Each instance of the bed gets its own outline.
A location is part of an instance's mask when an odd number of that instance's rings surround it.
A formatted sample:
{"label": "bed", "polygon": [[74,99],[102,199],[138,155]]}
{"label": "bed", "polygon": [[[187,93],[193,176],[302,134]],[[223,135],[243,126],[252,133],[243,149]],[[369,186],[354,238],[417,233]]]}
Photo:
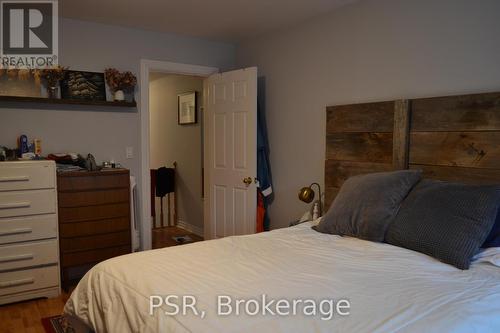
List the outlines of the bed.
{"label": "bed", "polygon": [[[66,305],[65,312],[76,316],[97,332],[397,332],[496,332],[500,323],[500,269],[489,262],[474,262],[470,270],[462,271],[422,254],[390,245],[319,233],[313,230],[309,222],[298,226],[250,236],[239,236],[122,256],[98,265],[83,278]],[[319,300],[327,298],[349,300],[351,307],[349,316],[334,316],[329,320],[321,320],[321,316],[304,316],[299,311],[297,316],[251,316],[217,317],[217,295],[231,295],[239,299],[258,298],[263,293],[274,299],[309,298]],[[159,310],[150,315],[150,295],[172,295],[195,295],[200,309],[207,311],[204,319],[192,315],[166,316]]]}
{"label": "bed", "polygon": [[[500,248],[491,248],[478,254],[469,270],[461,270],[421,253],[391,245],[319,233],[310,228],[318,221],[255,235],[239,236],[132,254],[112,259],[95,266],[80,282],[65,306],[65,313],[97,332],[474,332],[498,332],[500,325]],[[426,177],[477,184],[500,184],[500,93],[485,94],[369,103],[327,108],[325,180],[327,205],[334,199],[343,183],[350,176],[378,171],[420,168]],[[310,299],[320,304],[325,300],[349,302],[348,314],[336,312],[330,318],[319,310],[314,315],[298,310],[295,315],[251,315],[242,310],[239,315],[217,316],[218,296],[229,295],[233,300],[260,300],[264,293],[268,299]],[[196,297],[196,309],[205,313],[204,317],[189,312],[185,315],[164,315],[173,308],[164,303],[152,308],[151,295],[164,297],[171,295]]]}

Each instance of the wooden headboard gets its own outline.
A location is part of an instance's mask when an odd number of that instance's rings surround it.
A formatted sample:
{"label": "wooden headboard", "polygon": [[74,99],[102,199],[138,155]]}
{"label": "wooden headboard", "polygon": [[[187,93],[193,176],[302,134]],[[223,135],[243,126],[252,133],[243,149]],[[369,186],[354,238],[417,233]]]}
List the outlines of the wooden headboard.
{"label": "wooden headboard", "polygon": [[500,93],[479,94],[378,102],[327,107],[325,179],[325,205],[329,206],[342,184],[348,177],[359,174],[374,172],[413,168],[422,169],[426,178],[477,184],[500,183]]}

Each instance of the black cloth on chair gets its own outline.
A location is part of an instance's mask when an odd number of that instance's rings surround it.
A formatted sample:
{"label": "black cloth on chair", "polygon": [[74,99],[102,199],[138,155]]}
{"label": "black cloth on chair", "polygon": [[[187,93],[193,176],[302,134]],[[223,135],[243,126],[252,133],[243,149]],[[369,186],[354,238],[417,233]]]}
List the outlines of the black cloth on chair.
{"label": "black cloth on chair", "polygon": [[162,167],[157,170],[156,175],[156,197],[164,197],[166,194],[174,192],[175,180],[175,169],[171,168]]}

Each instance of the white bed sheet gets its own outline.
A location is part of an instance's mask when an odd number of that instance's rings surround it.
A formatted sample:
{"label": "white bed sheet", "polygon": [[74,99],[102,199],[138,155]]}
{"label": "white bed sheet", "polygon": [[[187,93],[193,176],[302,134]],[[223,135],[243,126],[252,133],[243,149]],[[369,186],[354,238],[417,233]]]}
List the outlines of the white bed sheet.
{"label": "white bed sheet", "polygon": [[[486,262],[473,263],[470,270],[462,271],[422,254],[385,244],[380,244],[352,238],[321,234],[312,230],[309,222],[298,226],[250,236],[233,237],[132,254],[111,259],[96,266],[82,279],[65,306],[65,312],[78,318],[97,332],[369,332],[500,332],[500,268]],[[262,293],[273,299],[285,298],[348,299],[351,305],[350,315],[343,317],[336,315],[329,321],[322,321],[319,317],[291,316],[286,317],[266,316],[248,317],[244,316],[218,317],[216,313],[216,296],[229,295],[245,298],[258,298]],[[190,315],[168,316],[157,310],[152,317],[149,313],[149,295],[194,295],[197,299],[197,306],[207,312],[204,319]]]}

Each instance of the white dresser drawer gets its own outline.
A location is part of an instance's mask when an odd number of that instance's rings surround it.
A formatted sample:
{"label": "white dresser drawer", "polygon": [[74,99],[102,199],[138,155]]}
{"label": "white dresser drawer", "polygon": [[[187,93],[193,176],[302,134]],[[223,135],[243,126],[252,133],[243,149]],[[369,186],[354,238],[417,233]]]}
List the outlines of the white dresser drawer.
{"label": "white dresser drawer", "polygon": [[55,190],[43,190],[21,191],[0,192],[0,218],[41,214],[48,214],[56,212],[56,195]]}
{"label": "white dresser drawer", "polygon": [[0,245],[9,243],[29,241],[42,239],[53,238],[57,237],[57,214],[50,214],[48,215],[37,215],[25,217],[9,218],[0,218]]}
{"label": "white dresser drawer", "polygon": [[17,244],[13,245],[5,245],[0,247],[0,271],[3,271],[30,267],[51,264],[58,264],[58,240],[49,240],[47,241],[43,241]]}
{"label": "white dresser drawer", "polygon": [[45,161],[41,161],[39,162],[0,162],[0,191],[35,189],[44,189],[55,188],[56,179],[55,176],[55,166],[53,162]]}
{"label": "white dresser drawer", "polygon": [[32,269],[0,273],[0,296],[23,292],[38,289],[58,286],[59,282],[59,269],[57,265]]}

